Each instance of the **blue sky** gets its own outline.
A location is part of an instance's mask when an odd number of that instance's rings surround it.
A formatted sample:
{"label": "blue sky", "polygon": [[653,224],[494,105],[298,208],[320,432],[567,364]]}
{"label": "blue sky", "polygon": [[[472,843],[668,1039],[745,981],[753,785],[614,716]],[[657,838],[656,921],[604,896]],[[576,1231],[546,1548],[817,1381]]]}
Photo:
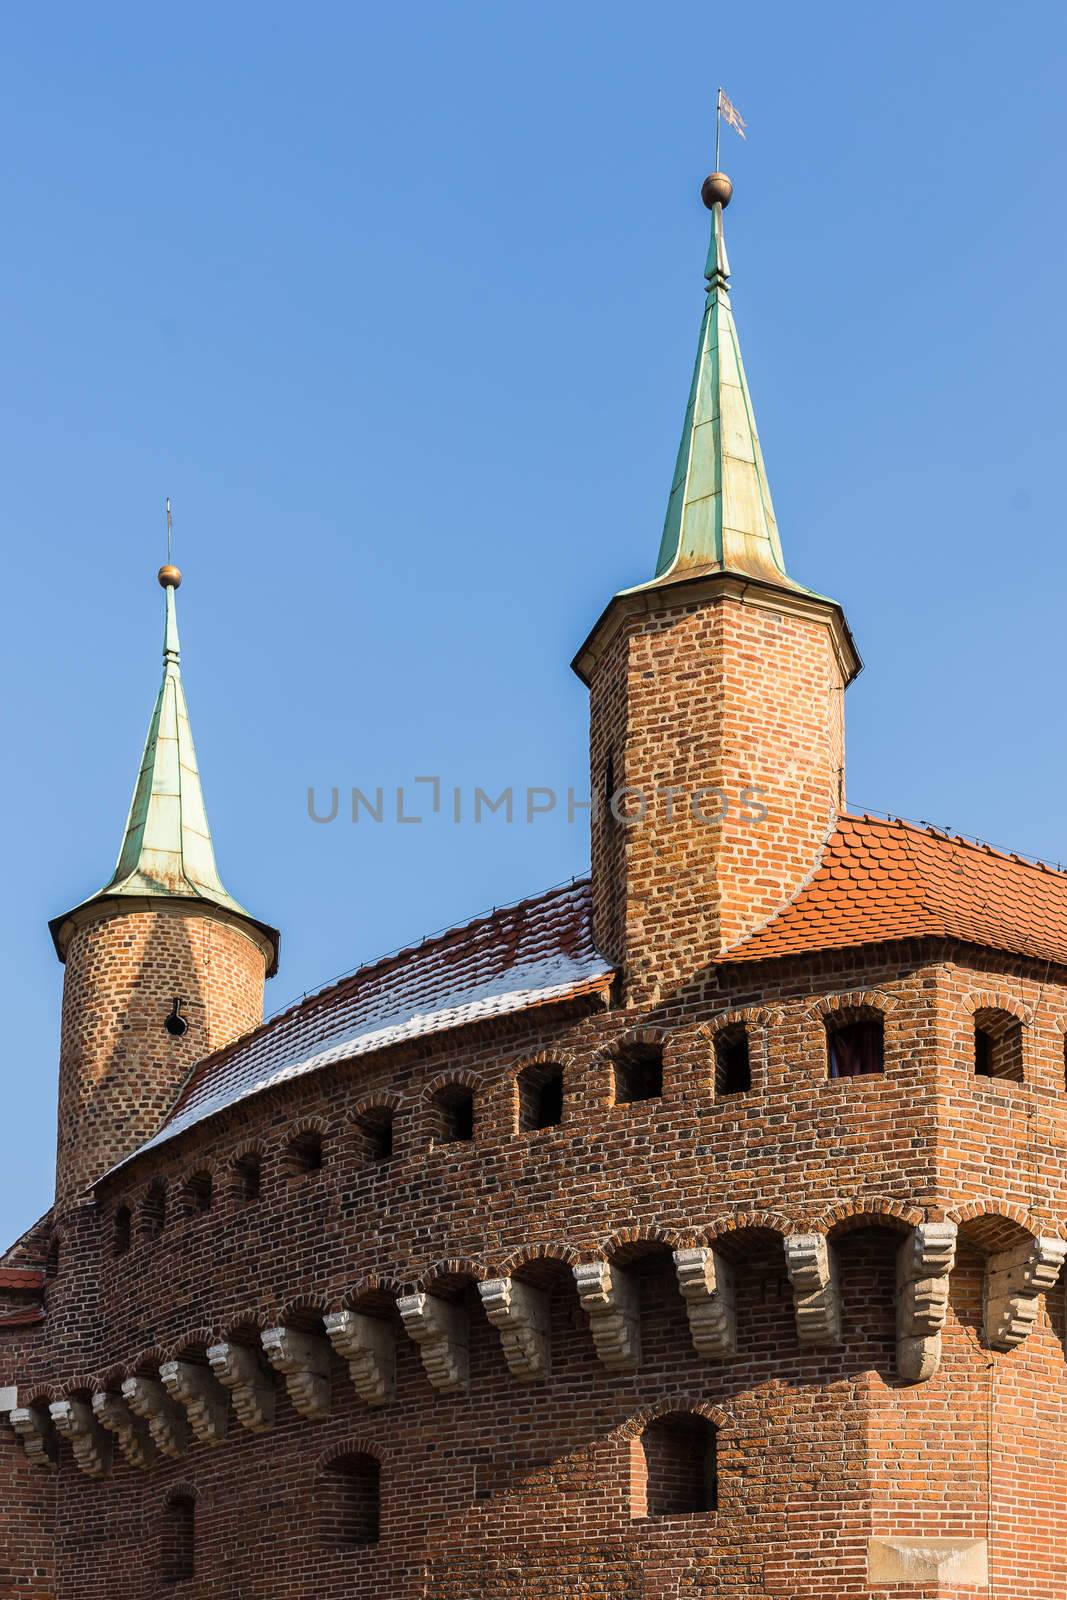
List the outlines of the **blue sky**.
{"label": "blue sky", "polygon": [[31,1222],[51,1201],[60,976],[45,924],[110,876],[160,669],[162,498],[173,497],[186,683],[221,871],[230,891],[283,930],[282,971],[268,988],[268,1010],[378,952],[585,870],[588,838],[581,821],[313,825],[306,788],[394,786],[433,773],[449,788],[585,784],[586,695],[567,664],[611,591],[652,574],[700,315],[707,221],[697,191],[710,162],[715,87],[721,80],[749,121],[748,144],[724,132],[724,163],[737,185],[728,223],[735,307],[787,558],[796,577],[843,600],[867,665],[848,701],[850,802],[942,823],[1044,857],[1067,857],[1062,654],[1067,563],[1062,505],[1067,327],[1063,298],[1066,13],[1055,5],[758,6],[491,4],[286,7],[29,7],[7,15],[0,112],[5,168],[0,472],[4,551],[5,870],[0,1244]]}

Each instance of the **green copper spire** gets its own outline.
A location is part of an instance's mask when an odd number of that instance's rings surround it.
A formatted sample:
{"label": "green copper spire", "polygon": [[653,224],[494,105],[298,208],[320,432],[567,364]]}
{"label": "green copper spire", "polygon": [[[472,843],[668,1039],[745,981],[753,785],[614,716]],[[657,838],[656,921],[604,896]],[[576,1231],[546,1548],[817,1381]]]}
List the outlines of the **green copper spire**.
{"label": "green copper spire", "polygon": [[107,885],[65,917],[50,924],[61,957],[64,953],[68,930],[96,905],[125,900],[186,900],[206,902],[247,922],[267,934],[276,957],[277,932],[256,920],[225,890],[217,870],[181,673],[175,596],[182,577],[175,565],[161,567],[158,580],[166,592],[163,677],[149,724],[145,746],[115,871]]}
{"label": "green copper spire", "polygon": [[701,193],[712,214],[712,233],[705,272],[708,287],[698,350],[657,565],[657,581],[717,570],[747,575],[796,589],[802,589],[787,574],[730,300],[723,214],[733,189],[726,175],[716,172],[706,180]]}

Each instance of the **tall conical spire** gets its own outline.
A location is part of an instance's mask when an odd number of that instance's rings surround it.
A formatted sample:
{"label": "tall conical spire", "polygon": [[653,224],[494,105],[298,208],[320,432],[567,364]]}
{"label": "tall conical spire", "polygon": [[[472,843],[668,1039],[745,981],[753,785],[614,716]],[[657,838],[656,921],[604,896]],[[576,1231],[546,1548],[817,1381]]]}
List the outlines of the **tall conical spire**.
{"label": "tall conical spire", "polygon": [[731,306],[723,214],[733,189],[725,174],[715,172],[705,180],[701,194],[712,215],[712,232],[706,267],[706,300],[697,355],[656,570],[656,580],[663,581],[716,570],[746,575],[801,590],[787,573]]}
{"label": "tall conical spire", "polygon": [[115,871],[107,884],[72,912],[50,924],[61,957],[64,953],[67,930],[95,905],[119,899],[204,901],[251,923],[268,934],[276,953],[277,932],[256,920],[226,891],[218,874],[181,674],[175,593],[181,582],[180,569],[169,563],[157,575],[166,597],[162,682],[154,706]]}

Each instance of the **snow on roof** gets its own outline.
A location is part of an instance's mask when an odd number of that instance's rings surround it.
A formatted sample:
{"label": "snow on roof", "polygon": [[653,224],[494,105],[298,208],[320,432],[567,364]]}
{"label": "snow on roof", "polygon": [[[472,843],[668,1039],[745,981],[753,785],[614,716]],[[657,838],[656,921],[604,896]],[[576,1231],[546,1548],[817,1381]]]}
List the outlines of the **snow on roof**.
{"label": "snow on roof", "polygon": [[216,1114],[267,1089],[333,1064],[399,1043],[608,987],[615,969],[596,952],[592,938],[590,885],[585,879],[463,924],[368,966],[311,997],[196,1066],[158,1132],[123,1161],[120,1166]]}

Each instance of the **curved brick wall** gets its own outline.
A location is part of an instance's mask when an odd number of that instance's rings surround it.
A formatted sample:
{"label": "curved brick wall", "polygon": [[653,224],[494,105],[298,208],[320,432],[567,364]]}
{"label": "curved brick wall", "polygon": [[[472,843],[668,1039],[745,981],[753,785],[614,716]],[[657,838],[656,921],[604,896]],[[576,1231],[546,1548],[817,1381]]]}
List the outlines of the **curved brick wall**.
{"label": "curved brick wall", "polygon": [[[265,960],[260,946],[237,925],[190,909],[124,910],[76,929],[67,952],[63,997],[57,1147],[57,1205],[61,1212],[86,1186],[153,1133],[194,1063],[262,1021]],[[189,1028],[180,1040],[167,1033],[163,1024],[177,995]]]}

